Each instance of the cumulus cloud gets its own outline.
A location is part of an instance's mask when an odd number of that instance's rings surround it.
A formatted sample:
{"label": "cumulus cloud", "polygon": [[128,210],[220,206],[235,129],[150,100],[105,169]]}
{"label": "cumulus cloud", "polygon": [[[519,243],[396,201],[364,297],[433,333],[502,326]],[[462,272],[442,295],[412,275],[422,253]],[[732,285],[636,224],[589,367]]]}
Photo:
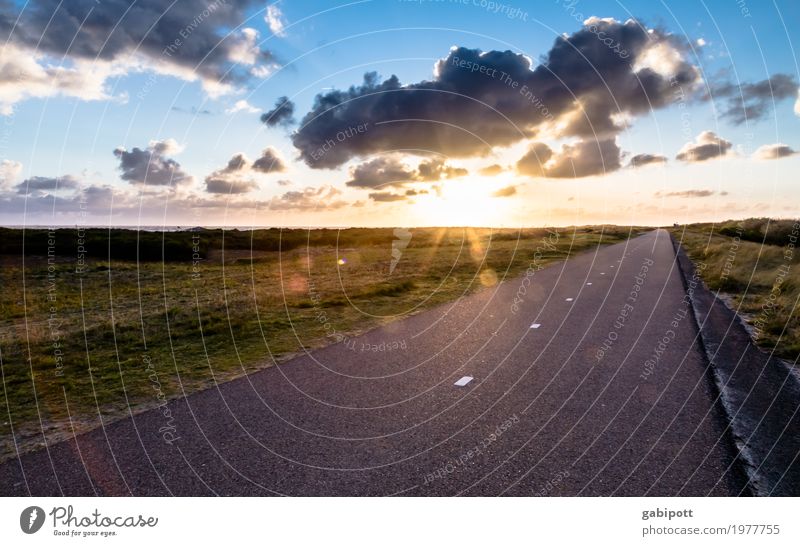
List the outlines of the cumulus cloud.
{"label": "cumulus cloud", "polygon": [[535,177],[562,178],[578,178],[604,174],[617,170],[621,167],[621,151],[614,138],[602,140],[582,140],[572,144],[563,144],[559,152],[555,152],[546,144],[539,142],[533,143],[526,154],[517,162],[517,170],[519,174]]}
{"label": "cumulus cloud", "polygon": [[668,161],[665,156],[656,154],[643,153],[635,155],[631,158],[629,162],[629,166],[634,168],[648,165],[657,164],[663,164]]}
{"label": "cumulus cloud", "polygon": [[505,171],[504,167],[498,164],[494,164],[481,168],[479,171],[480,174],[484,176],[495,176]]}
{"label": "cumulus cloud", "polygon": [[346,182],[347,186],[362,188],[378,188],[390,186],[399,186],[412,182],[434,182],[446,179],[465,176],[469,172],[465,169],[449,165],[442,158],[436,158],[420,162],[416,169],[409,166],[397,156],[386,156],[377,158],[354,166],[350,172],[351,179]]}
{"label": "cumulus cloud", "polygon": [[294,123],[295,121],[294,117],[295,105],[288,97],[284,96],[278,98],[273,109],[263,114],[260,119],[264,123],[269,127],[281,126],[286,127]]}
{"label": "cumulus cloud", "polygon": [[786,74],[776,74],[766,79],[751,83],[736,84],[727,82],[714,86],[711,91],[711,97],[715,99],[720,98],[726,99],[722,113],[722,117],[737,125],[760,120],[766,118],[774,104],[788,98],[796,97],[798,90],[798,82],[793,76]]}
{"label": "cumulus cloud", "polygon": [[377,202],[389,202],[402,201],[407,199],[407,196],[402,194],[398,194],[391,192],[373,192],[369,194],[369,198]]}
{"label": "cumulus cloud", "polygon": [[192,177],[182,169],[178,162],[165,156],[178,153],[183,149],[172,138],[162,141],[151,141],[146,149],[135,147],[130,151],[120,147],[114,150],[114,155],[120,160],[119,169],[122,173],[120,178],[134,184],[143,184],[157,186],[165,186],[192,183]]}
{"label": "cumulus cloud", "polygon": [[249,161],[244,154],[238,153],[232,157],[224,168],[216,170],[205,178],[206,191],[210,193],[229,194],[241,194],[246,193],[258,188],[258,184],[253,179],[246,176],[249,171]]}
{"label": "cumulus cloud", "polygon": [[764,145],[760,147],[753,153],[753,157],[757,159],[768,160],[778,159],[791,156],[799,153],[787,145],[780,143],[775,143],[777,144]]}
{"label": "cumulus cloud", "polygon": [[3,83],[0,104],[6,112],[17,102],[28,97],[43,97],[63,94],[84,99],[108,99],[107,83],[110,78],[132,72],[150,71],[191,81],[199,80],[209,94],[218,95],[232,90],[249,77],[251,68],[276,64],[272,53],[257,46],[257,32],[253,29],[234,30],[260,2],[249,0],[234,2],[199,0],[182,0],[166,6],[162,0],[140,0],[132,4],[123,0],[73,0],[66,2],[55,0],[40,0],[26,4],[24,10],[10,2],[0,2],[0,27],[3,31],[5,45],[0,53],[0,77]]}
{"label": "cumulus cloud", "polygon": [[0,189],[7,189],[15,182],[22,170],[22,164],[16,161],[5,159],[0,162]]}
{"label": "cumulus cloud", "polygon": [[[304,116],[292,139],[302,158],[311,168],[334,168],[352,159],[398,149],[424,150],[452,157],[483,156],[498,146],[505,146],[538,136],[571,137],[608,142],[625,127],[626,120],[672,103],[675,85],[692,92],[700,81],[699,70],[687,60],[688,43],[657,29],[648,32],[638,21],[618,22],[610,19],[595,19],[571,35],[559,36],[538,66],[527,56],[509,51],[485,51],[456,46],[435,65],[433,79],[403,86],[395,75],[381,81],[375,72],[366,74],[362,83],[343,91],[337,90],[318,95],[310,111]],[[321,155],[315,153],[340,132],[359,125],[368,125],[369,130],[353,135]],[[625,59],[597,38],[599,30],[629,53]]]}
{"label": "cumulus cloud", "polygon": [[732,147],[732,143],[718,136],[713,131],[704,131],[696,137],[695,142],[689,142],[684,145],[676,156],[676,159],[686,162],[700,162],[727,155]]}
{"label": "cumulus cloud", "polygon": [[232,114],[240,112],[253,113],[258,113],[262,110],[252,105],[245,99],[242,99],[235,102],[233,106],[225,110],[226,114]]}
{"label": "cumulus cloud", "polygon": [[272,4],[267,7],[265,14],[265,21],[273,34],[277,36],[285,36],[285,24],[283,20],[283,15],[277,4]]}
{"label": "cumulus cloud", "polygon": [[278,197],[272,198],[268,203],[268,207],[273,210],[317,211],[326,210],[333,210],[344,207],[348,204],[339,197],[342,192],[329,184],[318,188],[308,187],[300,191],[289,191]]}
{"label": "cumulus cloud", "polygon": [[[699,198],[708,197],[714,195],[716,192],[712,190],[702,189],[704,190],[688,190],[668,192],[656,192],[656,197],[668,197],[691,198]],[[727,195],[726,191],[719,194],[722,195]]]}
{"label": "cumulus cloud", "polygon": [[74,190],[80,187],[80,183],[78,179],[70,175],[66,175],[61,177],[54,177],[34,176],[23,181],[16,186],[17,193],[22,194],[29,194],[38,192],[49,193],[60,191],[69,191]]}
{"label": "cumulus cloud", "polygon": [[261,156],[253,163],[252,168],[254,170],[266,174],[278,172],[284,172],[288,169],[278,150],[273,147],[267,147],[262,152]]}
{"label": "cumulus cloud", "polygon": [[247,180],[210,176],[205,178],[206,191],[210,193],[229,194],[241,194],[246,193],[258,188],[257,183],[253,180]]}
{"label": "cumulus cloud", "polygon": [[509,197],[515,195],[517,192],[516,186],[513,185],[501,188],[492,193],[492,197]]}

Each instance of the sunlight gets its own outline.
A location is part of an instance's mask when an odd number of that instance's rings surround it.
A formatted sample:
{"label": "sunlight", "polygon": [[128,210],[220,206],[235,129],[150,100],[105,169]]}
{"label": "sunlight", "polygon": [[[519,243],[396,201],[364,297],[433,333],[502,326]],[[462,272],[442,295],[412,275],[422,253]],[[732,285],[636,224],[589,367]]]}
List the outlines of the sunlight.
{"label": "sunlight", "polygon": [[513,198],[494,198],[491,193],[503,186],[496,181],[480,177],[448,181],[443,183],[439,195],[435,192],[418,196],[412,208],[416,220],[420,225],[431,226],[465,226],[478,227],[503,225],[511,208]]}

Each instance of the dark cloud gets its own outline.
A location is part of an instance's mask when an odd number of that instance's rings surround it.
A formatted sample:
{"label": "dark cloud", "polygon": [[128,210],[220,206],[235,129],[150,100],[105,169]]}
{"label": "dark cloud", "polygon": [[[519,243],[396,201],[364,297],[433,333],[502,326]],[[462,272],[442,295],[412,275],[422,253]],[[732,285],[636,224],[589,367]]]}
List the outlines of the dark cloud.
{"label": "dark cloud", "polygon": [[533,143],[526,154],[517,162],[517,171],[521,174],[533,177],[564,178],[578,178],[604,174],[617,170],[621,167],[621,151],[614,138],[603,140],[582,140],[572,144],[563,144],[560,151],[556,153],[545,144],[539,142]]}
{"label": "dark cloud", "polygon": [[497,164],[494,164],[484,167],[479,170],[479,173],[484,176],[495,176],[501,173],[505,170],[501,165]]}
{"label": "dark cloud", "polygon": [[[700,82],[699,71],[686,60],[687,45],[660,30],[647,31],[637,20],[624,23],[596,19],[571,35],[557,38],[541,64],[534,66],[528,57],[509,51],[483,51],[463,47],[453,48],[447,57],[436,64],[433,80],[403,86],[395,75],[381,82],[375,73],[366,74],[362,85],[318,95],[311,110],[301,120],[300,127],[292,137],[302,159],[312,168],[334,168],[354,158],[394,150],[424,150],[450,156],[473,156],[487,154],[493,147],[509,145],[535,136],[546,128],[555,136],[608,140],[624,128],[620,120],[668,105],[674,98],[675,85],[691,90]],[[366,125],[369,129],[337,142],[336,135],[358,125]],[[599,31],[627,52],[625,58],[597,38]],[[331,142],[325,154],[315,153]]]}
{"label": "dark cloud", "polygon": [[515,195],[517,192],[516,186],[512,185],[499,189],[492,193],[492,197],[509,197]]}
{"label": "dark cloud", "polygon": [[229,194],[241,194],[246,193],[258,188],[257,182],[251,180],[227,178],[210,176],[205,178],[206,191],[210,193]]}
{"label": "dark cloud", "polygon": [[278,172],[285,172],[287,169],[286,164],[276,149],[272,147],[268,147],[263,150],[261,155],[252,165],[253,170],[266,174]]}
{"label": "dark cloud", "polygon": [[289,186],[293,184],[291,180],[285,179],[281,179],[276,181],[277,185],[282,186]]}
{"label": "dark cloud", "polygon": [[399,186],[412,182],[435,182],[446,179],[464,176],[469,173],[466,169],[449,165],[442,159],[436,158],[420,162],[416,169],[407,165],[398,156],[387,156],[373,159],[355,166],[350,170],[351,179],[346,182],[347,186],[362,188],[378,188],[392,186]]}
{"label": "dark cloud", "polygon": [[737,125],[760,120],[766,118],[774,104],[785,99],[797,97],[798,91],[798,82],[792,75],[778,73],[767,79],[752,83],[743,83],[739,85],[728,82],[712,87],[710,99],[726,98],[726,101],[721,116],[731,122]]}
{"label": "dark cloud", "polygon": [[277,100],[273,109],[261,115],[260,120],[269,127],[281,126],[286,127],[292,125],[295,121],[294,116],[295,106],[293,102],[289,100],[287,96],[282,96]]}
{"label": "dark cloud", "polygon": [[718,136],[713,131],[704,131],[696,137],[695,142],[691,142],[684,145],[676,156],[676,159],[686,162],[700,162],[719,157],[725,156],[732,147],[732,143]]}
{"label": "dark cloud", "polygon": [[789,146],[781,143],[775,143],[777,144],[765,145],[760,147],[754,152],[753,156],[758,159],[770,160],[784,158],[797,154],[798,152],[793,149]]}
{"label": "dark cloud", "polygon": [[662,155],[653,154],[645,153],[635,155],[630,159],[629,164],[630,167],[640,167],[653,164],[662,164],[668,161],[666,157]]}
{"label": "dark cloud", "polygon": [[402,201],[407,199],[407,196],[401,194],[397,194],[390,192],[374,192],[369,194],[369,198],[377,202],[389,202]]}
{"label": "dark cloud", "polygon": [[416,175],[415,170],[404,164],[400,159],[393,157],[380,157],[355,166],[351,170],[351,179],[345,183],[349,186],[361,188],[375,188],[396,185],[400,185],[414,180]]}
{"label": "dark cloud", "polygon": [[[685,191],[661,192],[656,192],[656,197],[669,197],[692,198],[699,198],[708,197],[714,195],[716,192],[712,190],[683,190]],[[727,195],[727,192],[723,192],[719,195]]]}
{"label": "dark cloud", "polygon": [[285,193],[279,197],[272,198],[268,203],[268,207],[273,210],[319,211],[326,210],[333,210],[341,208],[348,204],[339,198],[341,191],[331,186],[322,186],[318,188],[308,187],[301,191],[290,191]]}
{"label": "dark cloud", "polygon": [[535,142],[529,146],[528,152],[517,162],[516,167],[519,174],[535,177],[540,177],[544,176],[544,164],[550,160],[553,155],[551,148],[546,144],[539,142]]}
{"label": "dark cloud", "polygon": [[130,152],[123,148],[114,149],[114,154],[120,161],[119,168],[122,172],[120,178],[132,183],[159,186],[176,185],[192,182],[192,177],[181,169],[180,164],[165,155],[177,153],[180,149],[174,140],[152,141],[146,149],[133,148]]}
{"label": "dark cloud", "polygon": [[275,62],[270,51],[256,49],[256,37],[251,29],[238,32],[230,31],[245,21],[255,8],[263,8],[263,4],[255,0],[226,1],[220,0],[182,0],[176,3],[159,0],[139,0],[133,3],[127,0],[38,0],[27,3],[21,13],[7,3],[0,4],[0,27],[3,31],[4,39],[17,46],[34,49],[38,52],[58,58],[68,57],[76,59],[131,62],[135,57],[148,59],[155,65],[178,67],[175,76],[190,79],[191,74],[213,83],[231,83],[248,78],[249,74],[243,65]]}
{"label": "dark cloud", "polygon": [[427,161],[423,161],[418,165],[416,179],[422,181],[436,181],[444,179],[456,178],[466,176],[468,173],[467,169],[451,166],[446,164],[445,160],[437,158]]}
{"label": "dark cloud", "polygon": [[52,192],[60,190],[73,190],[80,187],[80,183],[78,179],[69,175],[61,177],[50,177],[34,176],[23,181],[16,186],[17,193],[22,194],[28,194],[36,192]]}

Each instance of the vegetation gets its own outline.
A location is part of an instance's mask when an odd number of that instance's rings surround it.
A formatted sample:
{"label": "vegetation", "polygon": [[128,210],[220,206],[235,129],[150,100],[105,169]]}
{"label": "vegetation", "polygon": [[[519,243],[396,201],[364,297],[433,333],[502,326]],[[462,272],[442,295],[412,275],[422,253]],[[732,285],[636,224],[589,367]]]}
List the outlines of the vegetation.
{"label": "vegetation", "polygon": [[[539,263],[548,263],[600,244],[621,242],[640,230],[611,227],[559,229],[557,239],[544,230],[415,229],[393,272],[389,274],[395,237],[393,229],[299,230],[202,230],[167,233],[112,230],[0,230],[0,356],[4,394],[0,399],[0,459],[14,455],[14,438],[21,450],[28,450],[69,433],[93,427],[128,413],[163,404],[165,400],[280,362],[305,349],[318,347],[447,301],[522,273],[540,250]],[[545,239],[553,245],[541,252]]]}
{"label": "vegetation", "polygon": [[699,271],[708,287],[717,292],[744,318],[754,339],[759,345],[781,357],[796,361],[800,352],[800,267],[800,249],[796,248],[800,227],[796,220],[774,220],[760,218],[716,224],[704,223],[671,228],[673,235],[684,247],[695,263],[704,265]]}

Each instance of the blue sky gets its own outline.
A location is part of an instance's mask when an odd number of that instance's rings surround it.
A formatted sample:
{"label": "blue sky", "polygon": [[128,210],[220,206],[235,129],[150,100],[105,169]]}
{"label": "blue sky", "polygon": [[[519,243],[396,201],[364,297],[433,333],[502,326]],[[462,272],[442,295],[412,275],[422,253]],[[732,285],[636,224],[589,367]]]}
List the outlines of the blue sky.
{"label": "blue sky", "polygon": [[[91,1],[76,0],[73,15],[86,16],[86,27],[41,26],[57,3],[47,1],[1,7],[6,43],[2,55],[0,160],[0,210],[4,224],[93,224],[368,225],[480,224],[505,226],[586,223],[654,224],[765,215],[798,216],[794,176],[800,163],[800,118],[796,112],[798,69],[797,52],[800,5],[796,2],[640,2],[569,1],[515,2],[380,0],[348,3],[299,1],[271,3],[222,1],[206,18],[201,14],[213,2],[187,1],[179,14],[170,9],[171,2],[143,1],[147,14],[170,13],[170,26],[164,25],[156,37],[145,33],[114,1],[103,5],[104,14],[125,30],[133,45],[120,44],[92,26]],[[315,96],[361,84],[365,72],[378,72],[381,81],[395,74],[404,87],[436,79],[433,66],[457,47],[510,53],[505,60],[529,58],[535,70],[560,36],[577,36],[591,16],[606,18],[610,36],[633,18],[663,45],[652,62],[671,64],[676,59],[696,73],[683,98],[669,97],[649,111],[621,112],[611,133],[589,138],[572,132],[530,124],[531,135],[514,141],[488,139],[492,153],[457,150],[450,145],[420,153],[396,150],[391,135],[379,136],[385,147],[354,139],[342,162],[324,169],[301,159],[302,142],[318,142],[326,129],[297,124],[314,106]],[[558,164],[581,165],[580,146],[610,141],[613,158],[603,156],[600,172],[587,165],[582,176],[558,175]],[[269,127],[258,118],[285,95],[294,105],[295,123]],[[518,162],[537,141],[548,146],[542,169],[524,171]],[[197,27],[183,39],[180,64],[158,52],[200,16]],[[731,101],[750,92],[755,115],[737,123],[729,112]],[[721,152],[710,158],[678,154],[691,140],[695,146],[712,143]],[[415,167],[435,156],[452,169],[427,178]],[[282,166],[269,172],[253,167],[266,148]],[[147,165],[175,169],[181,179],[160,183]],[[627,166],[637,153],[664,157],[648,167]],[[409,180],[386,179],[388,167],[404,166]],[[779,74],[784,88],[763,97],[763,88]],[[224,169],[239,153],[249,162],[245,169]],[[233,72],[239,76],[220,91],[217,76]],[[500,164],[502,173],[485,177],[479,171],[490,164]],[[359,165],[376,183],[354,182]],[[370,112],[370,119],[390,120],[391,111]],[[292,138],[295,131],[308,132],[307,139]],[[572,108],[559,110],[566,120]]]}

